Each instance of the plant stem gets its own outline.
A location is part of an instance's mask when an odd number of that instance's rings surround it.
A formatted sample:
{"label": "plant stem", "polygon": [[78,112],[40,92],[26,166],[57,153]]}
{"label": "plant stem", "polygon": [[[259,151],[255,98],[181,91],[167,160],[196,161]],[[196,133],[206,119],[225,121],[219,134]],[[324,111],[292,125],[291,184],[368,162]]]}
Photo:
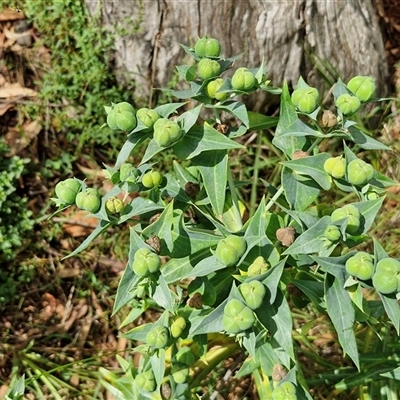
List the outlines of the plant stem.
{"label": "plant stem", "polygon": [[224,344],[223,347],[212,348],[212,349],[208,351],[206,355],[196,362],[193,368],[194,373],[193,378],[190,384],[190,388],[196,388],[205,377],[221,362],[225,360],[230,356],[240,349],[239,343],[235,342],[228,344]]}

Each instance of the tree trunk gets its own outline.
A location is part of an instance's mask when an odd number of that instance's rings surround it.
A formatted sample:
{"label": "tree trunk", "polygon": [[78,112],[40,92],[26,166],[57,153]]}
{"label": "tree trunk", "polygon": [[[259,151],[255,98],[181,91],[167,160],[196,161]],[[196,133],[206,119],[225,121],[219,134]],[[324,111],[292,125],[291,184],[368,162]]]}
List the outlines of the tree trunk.
{"label": "tree trunk", "polygon": [[[326,82],[334,82],[338,76],[346,81],[355,75],[369,75],[376,79],[379,95],[386,95],[389,86],[388,71],[382,37],[373,5],[371,0],[334,1],[326,0],[277,0],[273,1],[259,0],[214,0],[112,0],[85,0],[92,14],[98,11],[101,3],[103,21],[108,26],[138,27],[137,32],[117,38],[115,60],[116,72],[122,81],[135,80],[135,97],[145,99],[154,104],[153,88],[165,87],[173,77],[174,67],[188,60],[178,43],[193,46],[198,36],[209,35],[218,39],[221,43],[223,53],[227,58],[243,52],[243,57],[234,66],[258,67],[264,57],[272,85],[279,86],[286,79],[290,85],[295,85],[300,76],[324,93],[331,87]],[[262,93],[259,98],[253,100],[259,110],[265,108],[266,100]]]}

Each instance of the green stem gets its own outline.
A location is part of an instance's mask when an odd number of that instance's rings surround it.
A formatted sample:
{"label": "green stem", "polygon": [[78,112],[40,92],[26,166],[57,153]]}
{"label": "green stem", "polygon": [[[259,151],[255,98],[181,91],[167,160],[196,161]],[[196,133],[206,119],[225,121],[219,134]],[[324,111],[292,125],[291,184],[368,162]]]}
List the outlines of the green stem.
{"label": "green stem", "polygon": [[279,198],[284,191],[283,187],[281,186],[277,191],[273,197],[272,197],[268,203],[265,208],[265,211],[267,211],[274,205],[275,205],[276,200]]}
{"label": "green stem", "polygon": [[32,370],[49,390],[52,394],[53,395],[55,400],[62,400],[62,398],[59,394],[57,390],[52,383],[47,377],[44,372],[39,369],[34,363],[29,360],[25,358],[22,363],[27,366],[32,369]]}
{"label": "green stem", "polygon": [[233,354],[240,349],[239,343],[235,342],[228,344],[224,344],[223,347],[214,348],[208,351],[206,355],[196,362],[193,368],[194,373],[193,378],[190,384],[190,388],[196,388],[205,377],[220,363],[225,360]]}
{"label": "green stem", "polygon": [[266,379],[263,379],[263,377],[260,372],[257,368],[252,373],[253,378],[256,386],[258,395],[260,399],[267,399],[271,398],[270,393],[271,395],[272,389],[269,383],[268,377],[264,377]]}
{"label": "green stem", "polygon": [[254,163],[253,176],[251,191],[249,217],[253,216],[254,213],[256,208],[257,194],[258,179],[260,167],[261,148],[263,133],[262,131],[258,133],[257,140],[257,144]]}

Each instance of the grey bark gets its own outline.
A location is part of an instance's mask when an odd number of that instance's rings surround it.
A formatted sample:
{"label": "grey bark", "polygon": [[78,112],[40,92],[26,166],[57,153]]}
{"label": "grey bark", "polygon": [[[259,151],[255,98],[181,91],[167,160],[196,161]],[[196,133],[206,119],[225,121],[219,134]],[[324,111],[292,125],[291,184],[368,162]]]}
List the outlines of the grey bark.
{"label": "grey bark", "polygon": [[[334,81],[338,75],[345,81],[356,75],[368,75],[375,78],[381,96],[387,93],[389,80],[383,41],[371,0],[294,0],[290,1],[278,0],[127,0],[85,0],[91,13],[101,12],[105,25],[111,28],[115,26],[138,27],[137,32],[116,38],[115,65],[120,81],[135,80],[135,97],[151,99],[152,88],[165,87],[172,78],[175,66],[189,61],[179,44],[194,45],[197,38],[207,34],[218,39],[221,43],[224,56],[229,57],[243,52],[243,57],[234,66],[258,67],[264,57],[268,71],[268,77],[276,87],[286,80],[293,87],[300,76],[324,93],[329,89],[326,80]],[[252,100],[263,109],[267,100],[262,96]]]}

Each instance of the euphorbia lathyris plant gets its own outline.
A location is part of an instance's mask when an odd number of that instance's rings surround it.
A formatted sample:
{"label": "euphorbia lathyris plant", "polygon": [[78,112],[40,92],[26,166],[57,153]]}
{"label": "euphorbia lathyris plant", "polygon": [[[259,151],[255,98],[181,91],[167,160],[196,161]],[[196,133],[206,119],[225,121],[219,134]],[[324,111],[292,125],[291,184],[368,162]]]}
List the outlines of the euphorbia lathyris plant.
{"label": "euphorbia lathyris plant", "polygon": [[[390,258],[378,243],[374,241],[374,253],[358,255],[356,246],[368,239],[368,232],[383,203],[385,189],[394,183],[356,155],[357,149],[386,150],[386,146],[366,134],[348,117],[373,96],[374,86],[370,78],[358,77],[347,87],[340,79],[332,89],[336,111],[321,110],[318,91],[300,79],[292,95],[285,83],[281,90],[269,86],[264,65],[255,69],[242,67],[235,71],[232,78],[223,76],[238,57],[226,59],[220,55],[220,44],[213,38],[201,38],[194,48],[182,47],[198,64],[177,66],[179,74],[188,84],[188,90],[170,92],[173,96],[184,101],[137,111],[125,103],[106,107],[108,125],[113,129],[131,128],[113,167],[107,166],[105,172],[115,187],[103,197],[94,215],[99,219],[98,227],[69,257],[87,248],[92,241],[111,226],[131,222],[129,259],[115,299],[114,313],[128,304],[132,309],[122,326],[133,322],[150,307],[160,311],[158,321],[134,327],[124,336],[140,344],[134,350],[143,355],[139,367],[120,359],[127,374],[119,380],[108,374],[109,383],[103,383],[122,399],[188,399],[194,396],[202,379],[222,361],[240,349],[248,355],[237,375],[253,374],[260,399],[311,399],[294,346],[291,300],[300,308],[313,303],[316,310],[329,315],[344,351],[358,369],[360,364],[354,328],[358,320],[372,323],[377,315],[386,313],[398,334],[400,326],[400,316],[398,304],[400,275],[399,262]],[[254,213],[245,218],[245,206],[240,200],[240,187],[247,182],[236,182],[229,166],[231,152],[246,149],[237,139],[249,131],[263,131],[275,127],[273,144],[282,155],[280,184],[275,186],[264,180],[265,194],[259,201]],[[281,96],[280,116],[276,118],[249,111],[237,96],[263,90]],[[56,200],[60,208],[72,205],[74,198],[88,191],[84,182],[68,180],[68,184],[60,185],[68,193]],[[332,189],[348,194],[349,204],[322,209],[318,204],[323,192]],[[158,171],[157,155],[167,149],[175,155],[170,171]],[[335,139],[342,145],[340,155],[319,151],[323,142]],[[144,143],[148,144],[141,160],[135,167],[128,162],[132,151]],[[133,200],[115,203],[121,194],[138,193]],[[213,118],[200,119],[205,110],[213,110]],[[278,378],[273,372],[277,367],[284,371]],[[198,104],[186,110],[187,100]],[[289,286],[298,288],[295,300]],[[221,118],[222,112],[233,117],[226,121]]]}

